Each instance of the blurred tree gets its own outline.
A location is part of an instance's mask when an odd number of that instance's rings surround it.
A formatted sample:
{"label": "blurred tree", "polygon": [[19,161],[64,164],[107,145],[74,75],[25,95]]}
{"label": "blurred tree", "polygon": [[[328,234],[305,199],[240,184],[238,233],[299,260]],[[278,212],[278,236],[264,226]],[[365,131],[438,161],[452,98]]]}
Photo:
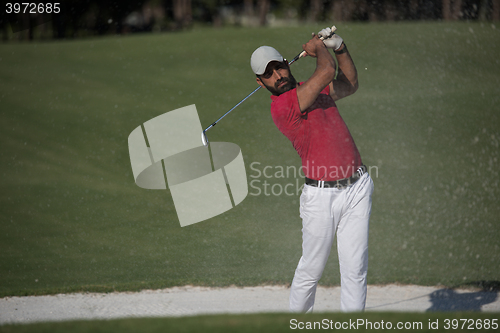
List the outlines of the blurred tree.
{"label": "blurred tree", "polygon": [[408,13],[408,18],[411,19],[416,20],[420,18],[419,15],[419,0],[410,0],[409,4]]}
{"label": "blurred tree", "polygon": [[309,21],[315,22],[321,20],[323,16],[322,17],[324,7],[323,0],[311,0],[310,8],[309,13]]}
{"label": "blurred tree", "polygon": [[454,0],[452,4],[452,19],[455,20],[459,20],[462,16],[463,15],[462,10],[462,0]]}
{"label": "blurred tree", "polygon": [[253,0],[244,0],[244,15],[248,16],[249,17],[253,17],[254,15],[254,9]]}
{"label": "blurred tree", "polygon": [[455,20],[459,20],[462,16],[462,0],[443,0],[442,3],[442,18],[446,21]]}
{"label": "blurred tree", "polygon": [[344,1],[342,0],[332,0],[331,5],[330,15],[331,19],[335,22],[339,22],[344,21],[343,9],[344,5]]}
{"label": "blurred tree", "polygon": [[[61,1],[60,6],[60,12],[57,14],[52,14],[52,25],[53,37],[57,39],[68,38],[72,38],[76,37],[79,30],[89,28],[81,21],[87,11],[88,12],[93,4],[93,1],[86,0],[88,1],[78,1],[74,2],[70,1]],[[109,23],[105,26],[108,27]],[[95,7],[98,9],[101,7]]]}
{"label": "blurred tree", "polygon": [[500,0],[492,0],[492,15],[491,17],[493,21],[499,21],[500,19]]}
{"label": "blurred tree", "polygon": [[301,15],[303,12],[301,9],[305,6],[306,0],[277,0],[277,8],[282,12],[285,19],[287,19],[306,18]]}
{"label": "blurred tree", "polygon": [[222,19],[220,13],[220,8],[223,4],[223,0],[195,0],[194,5],[194,9],[195,7],[197,13],[196,18],[198,20],[207,23],[212,23],[212,25],[218,27],[222,25]]}
{"label": "blurred tree", "polygon": [[443,18],[446,22],[447,21],[451,20],[452,15],[451,14],[451,0],[442,0],[442,12]]}
{"label": "blurred tree", "polygon": [[109,14],[113,24],[109,28],[117,33],[122,33],[123,29],[123,23],[126,16],[132,12],[137,10],[141,8],[144,2],[143,0],[102,0],[97,2],[101,5],[101,8],[106,8]]}
{"label": "blurred tree", "polygon": [[9,23],[7,15],[8,14],[4,11],[0,11],[0,26],[2,30],[2,39],[3,41],[7,41],[8,39],[8,31]]}
{"label": "blurred tree", "polygon": [[385,0],[383,3],[385,20],[390,21],[395,21],[397,17],[401,14],[401,12],[398,7],[398,3],[402,2],[398,0]]}
{"label": "blurred tree", "polygon": [[173,0],[173,8],[174,18],[176,25],[176,29],[182,29],[191,26],[192,22],[192,11],[191,0]]}
{"label": "blurred tree", "polygon": [[360,6],[360,1],[342,0],[333,0],[331,6],[331,15],[330,15],[334,22],[349,21],[353,19],[353,15],[356,8]]}
{"label": "blurred tree", "polygon": [[384,8],[384,1],[382,0],[368,0],[367,3],[368,17],[370,21],[374,21],[374,22],[382,20],[384,16],[383,14]]}
{"label": "blurred tree", "polygon": [[486,20],[487,19],[488,5],[488,0],[481,0],[478,12],[478,19],[482,21]]}
{"label": "blurred tree", "polygon": [[267,23],[267,15],[269,11],[270,7],[270,0],[258,0],[259,21],[260,26],[265,26]]}
{"label": "blurred tree", "polygon": [[343,11],[345,5],[345,1],[343,0],[332,0],[331,9],[331,15],[330,15],[334,22],[338,22],[345,21],[345,19]]}

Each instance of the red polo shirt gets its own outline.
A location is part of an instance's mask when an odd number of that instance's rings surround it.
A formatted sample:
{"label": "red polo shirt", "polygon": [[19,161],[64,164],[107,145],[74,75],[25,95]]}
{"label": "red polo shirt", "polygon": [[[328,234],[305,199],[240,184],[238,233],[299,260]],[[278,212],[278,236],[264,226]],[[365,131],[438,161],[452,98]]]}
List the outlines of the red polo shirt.
{"label": "red polo shirt", "polygon": [[349,177],[362,165],[361,157],[346,124],[341,117],[335,103],[329,94],[329,85],[320,94],[315,102],[304,113],[300,112],[296,88],[277,96],[272,95],[271,113],[273,120],[278,128],[291,142],[301,158],[303,170],[306,177],[317,180],[331,181]]}

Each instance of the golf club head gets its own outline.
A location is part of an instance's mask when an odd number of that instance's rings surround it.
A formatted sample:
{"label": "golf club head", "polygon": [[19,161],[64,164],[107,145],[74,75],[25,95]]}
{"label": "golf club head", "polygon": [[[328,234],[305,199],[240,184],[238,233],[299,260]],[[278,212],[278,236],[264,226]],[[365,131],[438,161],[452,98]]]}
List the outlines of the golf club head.
{"label": "golf club head", "polygon": [[201,138],[203,145],[207,147],[209,143],[208,139],[206,135],[205,131],[202,131]]}

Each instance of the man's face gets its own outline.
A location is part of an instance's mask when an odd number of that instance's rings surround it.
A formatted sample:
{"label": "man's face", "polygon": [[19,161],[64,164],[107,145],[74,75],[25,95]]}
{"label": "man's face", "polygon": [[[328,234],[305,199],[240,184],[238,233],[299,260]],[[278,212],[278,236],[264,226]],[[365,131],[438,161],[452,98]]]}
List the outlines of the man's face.
{"label": "man's face", "polygon": [[270,62],[266,68],[266,70],[263,74],[258,76],[257,81],[260,85],[268,89],[272,94],[277,96],[292,89],[296,87],[296,81],[290,72],[288,64],[286,60],[282,62],[274,61]]}

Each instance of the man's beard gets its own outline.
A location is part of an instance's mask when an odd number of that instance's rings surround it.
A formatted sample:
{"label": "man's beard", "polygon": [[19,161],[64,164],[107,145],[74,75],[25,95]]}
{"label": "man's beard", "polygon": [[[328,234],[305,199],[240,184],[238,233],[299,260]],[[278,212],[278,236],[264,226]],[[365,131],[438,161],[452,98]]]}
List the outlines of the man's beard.
{"label": "man's beard", "polygon": [[[279,95],[288,91],[295,88],[297,84],[296,80],[295,79],[291,73],[289,77],[284,77],[277,81],[274,86],[269,86],[265,84],[264,84],[267,89],[274,95],[279,96]],[[279,86],[282,82],[287,82],[280,87]]]}

